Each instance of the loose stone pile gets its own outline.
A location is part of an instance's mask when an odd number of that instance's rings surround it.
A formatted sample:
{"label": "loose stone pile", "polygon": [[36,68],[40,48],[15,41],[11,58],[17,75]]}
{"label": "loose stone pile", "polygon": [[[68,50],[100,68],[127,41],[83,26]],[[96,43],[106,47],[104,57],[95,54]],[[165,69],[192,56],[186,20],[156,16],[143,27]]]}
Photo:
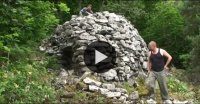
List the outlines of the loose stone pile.
{"label": "loose stone pile", "polygon": [[115,84],[105,83],[101,83],[103,82],[96,81],[88,77],[87,77],[82,81],[86,84],[88,84],[88,88],[90,91],[99,92],[109,98],[117,99],[124,102],[125,103],[132,103],[138,100],[139,99],[139,95],[137,91],[134,91],[134,92],[130,94],[130,97],[127,93],[127,90],[125,89],[116,87]]}
{"label": "loose stone pile", "polygon": [[[115,48],[117,55],[116,67],[104,73],[98,75],[102,76],[106,80],[110,80],[123,81],[128,79],[132,76],[138,74],[141,70],[146,68],[147,54],[147,48],[146,44],[137,31],[130,22],[125,19],[125,17],[104,11],[105,12],[98,12],[94,14],[87,16],[81,17],[83,16],[78,16],[74,15],[71,20],[66,22],[62,25],[58,26],[54,34],[40,46],[40,50],[61,57],[61,63],[64,65],[68,65],[73,64],[82,68],[79,69],[85,69],[85,64],[83,58],[83,53],[87,46],[91,43],[95,41],[104,41],[109,43]],[[70,57],[72,59],[70,62]]]}

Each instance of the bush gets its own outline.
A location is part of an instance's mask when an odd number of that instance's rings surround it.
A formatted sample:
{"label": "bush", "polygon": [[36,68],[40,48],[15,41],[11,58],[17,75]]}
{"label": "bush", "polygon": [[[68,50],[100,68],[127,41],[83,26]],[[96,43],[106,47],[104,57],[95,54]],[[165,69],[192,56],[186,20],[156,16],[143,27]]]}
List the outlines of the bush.
{"label": "bush", "polygon": [[184,54],[179,56],[179,58],[181,61],[184,68],[190,68],[191,64],[190,65],[191,61],[191,54],[189,52],[188,54]]}
{"label": "bush", "polygon": [[25,62],[18,62],[11,64],[6,68],[8,69],[1,69],[0,74],[0,81],[1,79],[0,86],[0,99],[1,103],[33,103],[50,102],[55,101],[55,91],[53,87],[51,87],[51,78],[52,76],[48,73],[46,68],[44,67],[46,63],[38,62],[34,62],[31,64],[27,63],[29,62],[23,61]]}
{"label": "bush", "polygon": [[186,53],[189,51],[188,48],[189,47],[187,43],[188,43],[186,38],[184,37],[182,32],[184,27],[184,19],[181,14],[179,9],[177,8],[176,3],[175,3],[172,1],[167,1],[165,2],[160,2],[156,3],[155,7],[152,12],[149,16],[149,18],[147,22],[147,28],[142,32],[143,36],[143,38],[147,41],[145,42],[149,42],[152,40],[156,41],[160,47],[165,49],[172,55],[174,63],[177,67],[181,67],[182,65],[179,58],[181,56],[178,56]]}
{"label": "bush", "polygon": [[200,40],[200,35],[199,35],[194,38],[193,39],[192,43],[193,49],[191,53],[192,63],[192,67],[197,70],[200,68],[199,64],[200,66],[200,46],[199,48]]}
{"label": "bush", "polygon": [[181,93],[186,93],[188,91],[188,87],[187,84],[180,81],[174,77],[170,77],[168,80],[168,86],[171,91]]}

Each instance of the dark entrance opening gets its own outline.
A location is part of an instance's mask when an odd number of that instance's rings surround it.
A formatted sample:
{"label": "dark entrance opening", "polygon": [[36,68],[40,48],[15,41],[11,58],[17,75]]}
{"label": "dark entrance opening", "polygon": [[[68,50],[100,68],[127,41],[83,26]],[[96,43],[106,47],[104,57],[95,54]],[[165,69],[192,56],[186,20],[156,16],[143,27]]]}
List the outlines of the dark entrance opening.
{"label": "dark entrance opening", "polygon": [[60,61],[61,61],[62,66],[66,68],[66,69],[70,69],[72,65],[72,61],[73,51],[71,46],[67,47],[66,47],[63,49],[61,51],[62,56]]}

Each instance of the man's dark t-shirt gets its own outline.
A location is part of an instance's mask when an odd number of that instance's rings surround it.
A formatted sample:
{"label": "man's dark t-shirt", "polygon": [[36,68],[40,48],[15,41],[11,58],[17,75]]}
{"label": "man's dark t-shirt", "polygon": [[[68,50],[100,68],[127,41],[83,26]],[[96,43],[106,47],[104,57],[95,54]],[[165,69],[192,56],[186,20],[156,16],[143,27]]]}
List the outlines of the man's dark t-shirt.
{"label": "man's dark t-shirt", "polygon": [[158,72],[163,70],[164,68],[164,57],[162,56],[160,50],[161,50],[160,48],[157,54],[153,54],[151,51],[150,60],[152,64],[152,70]]}
{"label": "man's dark t-shirt", "polygon": [[83,7],[85,8],[81,9],[80,14],[85,16],[88,15],[90,14],[88,13],[92,13],[92,10],[87,8],[88,7]]}

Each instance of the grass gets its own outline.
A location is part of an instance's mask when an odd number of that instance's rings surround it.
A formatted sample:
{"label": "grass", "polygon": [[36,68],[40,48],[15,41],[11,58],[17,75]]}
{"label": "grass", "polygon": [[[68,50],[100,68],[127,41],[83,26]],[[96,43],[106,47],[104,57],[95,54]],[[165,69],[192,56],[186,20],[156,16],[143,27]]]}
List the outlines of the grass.
{"label": "grass", "polygon": [[[181,100],[179,101],[191,100],[191,99],[193,100],[195,104],[200,102],[200,96],[199,98],[200,92],[200,90],[197,88],[200,88],[200,86],[195,85],[197,84],[191,84],[194,82],[187,80],[188,75],[187,71],[183,70],[178,70],[172,69],[170,73],[172,73],[172,76],[168,76],[167,81],[168,81],[167,85],[168,85],[169,94],[172,99]],[[139,86],[134,90],[137,90],[139,92],[140,98],[146,97],[148,95],[148,91],[146,86],[145,85],[145,80],[140,78],[137,78],[136,80]],[[160,94],[160,90],[158,89],[156,89],[156,100],[158,103],[158,104],[162,103],[161,97]],[[127,88],[130,89],[131,91],[131,88]],[[125,88],[127,89],[126,86]]]}
{"label": "grass", "polygon": [[182,100],[186,100],[191,99],[193,100],[195,104],[200,102],[200,96],[199,98],[200,92],[199,87],[200,89],[200,84],[198,84],[198,80],[200,79],[199,76],[200,72],[194,70],[190,70],[176,69],[175,68],[171,70],[171,72],[173,75],[173,76],[168,78],[168,83],[169,83],[168,85],[170,90],[170,94],[173,98]]}
{"label": "grass", "polygon": [[135,90],[133,87],[128,84],[128,82],[123,82],[122,86],[123,85],[122,87],[127,90],[127,93],[130,94]]}

